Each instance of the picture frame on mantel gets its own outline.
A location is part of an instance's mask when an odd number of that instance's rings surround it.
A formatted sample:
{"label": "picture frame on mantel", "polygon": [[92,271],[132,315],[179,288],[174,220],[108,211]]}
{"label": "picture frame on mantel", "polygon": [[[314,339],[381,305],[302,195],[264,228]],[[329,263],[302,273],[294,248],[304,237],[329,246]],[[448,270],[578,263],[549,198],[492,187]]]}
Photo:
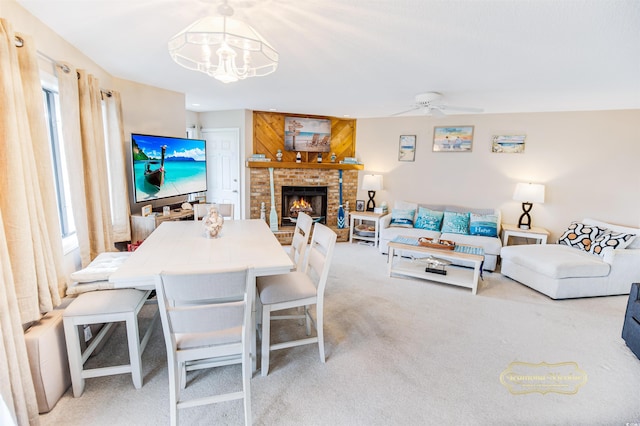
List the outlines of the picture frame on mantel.
{"label": "picture frame on mantel", "polygon": [[402,161],[411,162],[415,161],[416,139],[416,135],[401,135],[399,139],[399,146],[398,161]]}
{"label": "picture frame on mantel", "polygon": [[305,152],[331,152],[331,119],[290,117],[285,117],[284,123],[285,127],[285,134],[284,147],[286,151]]}
{"label": "picture frame on mantel", "polygon": [[473,143],[474,126],[434,126],[433,152],[471,152]]}

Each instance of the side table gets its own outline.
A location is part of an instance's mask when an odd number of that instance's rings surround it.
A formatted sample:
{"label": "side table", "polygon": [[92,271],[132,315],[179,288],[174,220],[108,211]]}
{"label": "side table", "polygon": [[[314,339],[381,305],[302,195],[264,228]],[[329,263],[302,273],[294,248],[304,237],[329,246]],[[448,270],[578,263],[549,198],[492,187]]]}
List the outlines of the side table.
{"label": "side table", "polygon": [[[368,211],[358,212],[351,211],[349,214],[350,218],[350,226],[349,241],[352,242],[357,239],[358,240],[373,242],[374,247],[377,246],[379,239],[379,219],[389,213],[376,213]],[[358,235],[355,231],[356,226],[361,224],[364,221],[374,222],[374,236],[368,236]]]}
{"label": "side table", "polygon": [[546,229],[538,227],[533,227],[529,229],[520,229],[517,225],[507,224],[502,224],[503,246],[508,246],[509,237],[519,237],[535,239],[537,244],[546,244],[549,233]]}

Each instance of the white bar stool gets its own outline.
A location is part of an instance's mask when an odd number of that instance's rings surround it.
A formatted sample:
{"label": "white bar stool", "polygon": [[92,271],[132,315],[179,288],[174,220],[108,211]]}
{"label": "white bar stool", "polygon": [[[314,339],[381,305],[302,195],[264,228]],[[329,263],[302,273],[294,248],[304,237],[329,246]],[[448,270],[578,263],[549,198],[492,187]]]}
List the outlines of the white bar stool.
{"label": "white bar stool", "polygon": [[[141,357],[157,318],[156,313],[141,343],[139,336],[138,320],[137,316],[151,292],[133,289],[118,289],[87,292],[80,295],[65,309],[63,316],[64,329],[74,398],[82,395],[86,378],[90,378],[110,375],[131,373],[135,388],[141,388],[143,381],[141,363]],[[128,345],[130,360],[130,364],[89,369],[84,369],[84,364],[105,337],[116,323],[122,321],[126,323]],[[80,347],[80,337],[77,326],[97,323],[106,323],[83,353]]]}

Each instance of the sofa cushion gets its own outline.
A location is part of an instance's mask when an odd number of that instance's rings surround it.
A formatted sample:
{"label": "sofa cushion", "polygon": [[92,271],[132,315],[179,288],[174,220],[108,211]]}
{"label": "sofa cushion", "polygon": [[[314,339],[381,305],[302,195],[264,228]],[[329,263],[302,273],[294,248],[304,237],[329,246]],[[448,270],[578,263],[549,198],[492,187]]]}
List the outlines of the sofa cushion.
{"label": "sofa cushion", "polygon": [[595,225],[590,225],[579,222],[572,222],[567,229],[561,236],[558,241],[558,244],[565,245],[581,249],[587,252],[590,250],[593,243],[600,233],[604,232],[606,229]]}
{"label": "sofa cushion", "polygon": [[441,228],[444,212],[432,210],[421,206],[418,209],[417,217],[414,226],[415,228],[424,229],[434,231],[439,231]]}
{"label": "sofa cushion", "polygon": [[470,214],[469,231],[470,235],[475,235],[493,237],[498,237],[498,216],[494,214],[490,214],[484,215],[471,212]]}
{"label": "sofa cushion", "polygon": [[393,209],[391,218],[390,227],[396,227],[413,228],[415,212],[415,209]]}
{"label": "sofa cushion", "polygon": [[599,256],[595,256],[578,248],[560,244],[533,244],[529,245],[519,245],[503,247],[501,253],[502,260],[506,260],[538,273],[554,279],[571,278],[582,278],[608,276],[610,269],[610,265],[602,260]]}
{"label": "sofa cushion", "polygon": [[637,235],[633,234],[623,233],[609,231],[605,231],[598,236],[594,241],[589,252],[603,257],[605,249],[623,249],[630,245]]}
{"label": "sofa cushion", "polygon": [[442,233],[450,233],[461,234],[465,235],[469,234],[469,213],[460,213],[456,212],[446,211],[444,214],[442,228]]}
{"label": "sofa cushion", "polygon": [[495,237],[489,237],[473,235],[468,235],[449,233],[442,233],[440,237],[441,239],[454,241],[457,244],[482,247],[484,249],[485,255],[500,255],[502,244],[500,239]]}

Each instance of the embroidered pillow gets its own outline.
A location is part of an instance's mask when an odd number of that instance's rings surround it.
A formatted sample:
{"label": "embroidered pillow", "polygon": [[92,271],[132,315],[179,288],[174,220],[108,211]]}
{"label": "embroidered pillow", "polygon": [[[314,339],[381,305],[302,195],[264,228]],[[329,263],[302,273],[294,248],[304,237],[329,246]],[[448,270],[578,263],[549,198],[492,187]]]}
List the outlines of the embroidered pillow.
{"label": "embroidered pillow", "polygon": [[389,227],[399,227],[412,228],[414,223],[415,209],[393,209],[391,221]]}
{"label": "embroidered pillow", "polygon": [[600,234],[594,241],[589,251],[591,253],[603,256],[605,249],[623,249],[630,245],[636,236],[635,234],[618,233],[608,230]]}
{"label": "embroidered pillow", "polygon": [[470,213],[469,234],[474,235],[492,237],[498,237],[498,216],[494,214],[490,214],[482,215],[483,214]]}
{"label": "embroidered pillow", "polygon": [[441,226],[444,214],[443,212],[431,210],[423,207],[418,207],[418,213],[417,218],[414,227],[416,228],[434,231],[440,231]]}
{"label": "embroidered pillow", "polygon": [[589,225],[578,222],[572,222],[571,224],[558,240],[558,244],[562,244],[581,249],[585,251],[589,252],[594,241],[606,229],[593,225]]}
{"label": "embroidered pillow", "polygon": [[445,211],[443,216],[442,233],[452,233],[468,235],[469,233],[469,213],[461,213]]}

